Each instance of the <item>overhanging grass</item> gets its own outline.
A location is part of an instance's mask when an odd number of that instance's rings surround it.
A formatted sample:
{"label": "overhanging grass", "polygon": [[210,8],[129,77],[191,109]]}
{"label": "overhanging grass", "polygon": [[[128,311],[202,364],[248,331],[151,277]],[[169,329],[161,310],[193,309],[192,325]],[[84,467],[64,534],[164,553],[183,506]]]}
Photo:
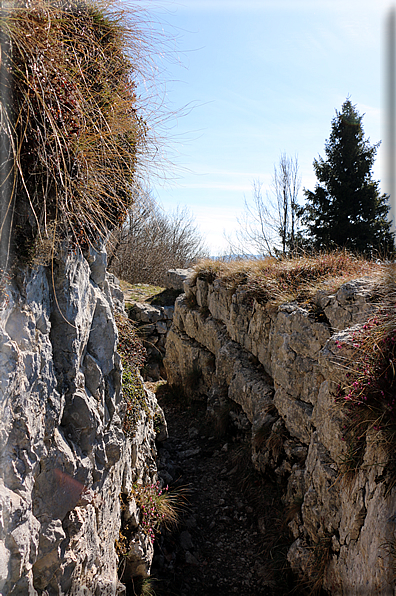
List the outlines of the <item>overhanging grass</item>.
{"label": "overhanging grass", "polygon": [[33,0],[29,3],[15,0],[3,3],[0,12],[1,57],[0,74],[1,142],[2,150],[0,170],[2,209],[0,227],[2,267],[8,267],[10,252],[15,251],[19,257],[28,257],[34,240],[50,243],[52,251],[56,240],[68,240],[72,247],[86,248],[123,221],[136,193],[136,163],[144,145],[147,128],[143,118],[138,114],[135,84],[145,60],[145,41],[132,13],[119,12],[110,2],[73,0],[63,1]]}

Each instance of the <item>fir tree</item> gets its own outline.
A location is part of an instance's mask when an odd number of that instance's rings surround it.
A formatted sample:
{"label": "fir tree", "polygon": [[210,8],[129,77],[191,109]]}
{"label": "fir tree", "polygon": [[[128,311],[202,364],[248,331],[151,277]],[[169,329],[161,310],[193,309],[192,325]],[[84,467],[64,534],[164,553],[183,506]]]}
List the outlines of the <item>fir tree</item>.
{"label": "fir tree", "polygon": [[304,189],[307,203],[304,209],[303,222],[307,227],[310,245],[316,249],[343,247],[361,253],[369,254],[378,251],[381,255],[394,252],[394,239],[390,229],[391,225],[387,217],[390,208],[388,203],[389,195],[380,194],[379,183],[372,179],[372,168],[379,143],[372,145],[364,137],[362,117],[348,98],[342,106],[342,112],[336,111],[336,115],[332,121],[330,138],[325,143],[326,161],[321,157],[314,160],[313,165],[318,182],[314,192]]}

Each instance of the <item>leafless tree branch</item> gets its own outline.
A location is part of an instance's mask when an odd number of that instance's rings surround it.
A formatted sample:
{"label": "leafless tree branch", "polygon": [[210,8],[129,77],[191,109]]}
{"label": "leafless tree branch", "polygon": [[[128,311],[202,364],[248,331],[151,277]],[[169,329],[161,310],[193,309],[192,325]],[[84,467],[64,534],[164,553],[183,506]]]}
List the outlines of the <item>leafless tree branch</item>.
{"label": "leafless tree branch", "polygon": [[109,265],[109,270],[121,279],[133,283],[148,283],[159,285],[164,283],[166,271],[171,268],[184,268],[190,266],[198,259],[209,255],[207,250],[190,212],[186,208],[178,209],[169,215],[159,208],[152,199],[145,197],[144,201],[139,201],[133,206],[123,227],[113,233],[108,243]]}
{"label": "leafless tree branch", "polygon": [[284,152],[280,157],[279,164],[274,166],[274,173],[272,181],[273,198],[268,192],[263,197],[262,185],[258,179],[253,181],[253,198],[249,202],[245,197],[245,207],[243,215],[238,221],[239,226],[234,239],[227,237],[231,252],[243,256],[253,255],[262,256],[272,256],[280,252],[284,255],[289,249],[294,250],[298,222],[297,217],[298,204],[297,199],[301,183],[301,178],[299,174],[298,158],[289,158]]}

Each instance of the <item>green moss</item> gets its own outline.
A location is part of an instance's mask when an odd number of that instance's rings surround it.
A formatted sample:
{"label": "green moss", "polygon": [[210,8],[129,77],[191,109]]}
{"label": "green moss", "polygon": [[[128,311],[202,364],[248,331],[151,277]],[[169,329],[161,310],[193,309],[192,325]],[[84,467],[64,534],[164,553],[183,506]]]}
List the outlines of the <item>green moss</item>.
{"label": "green moss", "polygon": [[134,438],[138,424],[142,418],[143,412],[150,418],[152,417],[152,412],[147,402],[145,390],[137,369],[133,369],[123,360],[122,388],[123,398],[126,403],[126,412],[123,424],[123,430],[129,437]]}
{"label": "green moss", "polygon": [[122,378],[122,392],[123,398],[126,404],[126,411],[123,424],[123,430],[131,438],[135,437],[136,428],[144,413],[151,419],[152,413],[148,403],[142,380],[139,374],[139,370],[144,364],[146,356],[146,351],[141,341],[133,324],[127,317],[116,314],[115,317],[119,335],[118,351],[120,355],[123,369]]}

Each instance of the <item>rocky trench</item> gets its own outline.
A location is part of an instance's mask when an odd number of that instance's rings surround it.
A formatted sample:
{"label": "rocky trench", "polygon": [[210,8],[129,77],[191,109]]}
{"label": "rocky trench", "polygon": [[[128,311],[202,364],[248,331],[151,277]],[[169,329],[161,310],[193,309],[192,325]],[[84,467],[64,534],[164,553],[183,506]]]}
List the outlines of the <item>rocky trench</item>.
{"label": "rocky trench", "polygon": [[286,560],[287,547],[290,543],[284,517],[279,486],[268,478],[264,481],[254,470],[251,464],[250,443],[245,435],[249,424],[242,412],[235,413],[233,419],[219,426],[208,419],[205,403],[201,402],[180,406],[170,395],[158,398],[167,417],[169,437],[159,448],[157,461],[159,477],[175,491],[181,494],[178,529],[171,532],[163,532],[156,543],[152,569],[156,594],[165,596],[211,595],[226,596],[233,593],[243,596],[288,594],[296,584]]}
{"label": "rocky trench", "polygon": [[[291,543],[281,499],[282,491],[276,476],[265,478],[254,469],[251,459],[251,424],[240,406],[234,403],[229,412],[227,408],[215,415],[205,399],[192,399],[188,387],[172,391],[169,386],[155,383],[163,367],[158,358],[152,359],[159,349],[165,356],[165,341],[173,319],[174,307],[166,299],[169,292],[181,293],[184,281],[193,270],[168,271],[167,290],[148,302],[133,302],[127,313],[137,326],[148,350],[150,366],[145,366],[143,372],[148,389],[158,390],[158,400],[165,413],[169,436],[158,444],[158,475],[162,486],[169,485],[175,494],[180,494],[179,524],[173,531],[162,531],[155,543],[155,551],[151,572],[156,595],[211,594],[272,595],[289,593],[292,588],[296,594],[297,584],[286,558],[287,548]],[[125,299],[129,304],[131,300],[127,292]]]}
{"label": "rocky trench", "polygon": [[[395,595],[392,550],[382,548],[395,542],[396,489],[388,486],[384,455],[374,442],[367,446],[365,462],[346,491],[338,481],[338,463],[345,451],[340,424],[333,407],[336,387],[342,377],[337,360],[337,342],[349,340],[354,326],[362,324],[374,311],[372,281],[366,279],[344,284],[336,294],[318,293],[316,314],[294,303],[275,307],[246,302],[242,288],[231,291],[217,281],[185,279],[184,294],[176,300],[172,326],[167,335],[165,364],[171,396],[159,396],[168,418],[169,438],[162,434],[157,457],[155,419],[160,409],[154,394],[145,390],[145,403],[133,436],[124,436],[122,420],[125,414],[114,312],[123,309],[123,299],[115,279],[106,274],[106,252],[92,249],[85,255],[66,255],[53,266],[22,270],[9,284],[0,311],[1,350],[0,385],[0,593],[4,596],[90,596],[134,594],[131,576],[148,577],[151,566],[159,594],[279,594],[296,593],[295,577],[304,576],[309,593],[314,588],[336,596]],[[155,548],[137,522],[122,561],[115,547],[129,515],[119,499],[128,497],[136,483],[142,486],[158,481],[157,467],[164,483],[184,492],[178,532],[161,532]],[[295,575],[289,579],[286,558]]]}
{"label": "rocky trench", "polygon": [[[176,300],[172,327],[167,336],[165,362],[169,388],[201,403],[204,412],[216,421],[238,417],[244,420],[244,438],[241,443],[248,454],[245,465],[251,462],[260,480],[252,502],[248,503],[232,482],[236,472],[232,457],[235,441],[218,442],[213,450],[207,446],[212,433],[203,433],[194,421],[184,418],[165,452],[160,452],[160,464],[177,465],[181,476],[191,478],[195,493],[203,505],[201,517],[196,503],[194,527],[186,520],[186,542],[180,535],[178,547],[158,555],[157,565],[173,570],[175,556],[188,569],[188,582],[175,572],[179,592],[231,594],[235,587],[243,594],[289,593],[289,589],[340,596],[395,595],[394,563],[391,546],[395,539],[396,488],[389,483],[386,464],[387,458],[380,444],[372,440],[367,443],[364,461],[347,486],[340,480],[339,465],[346,452],[341,420],[334,405],[338,385],[345,380],[346,371],[339,359],[338,343],[351,344],[354,331],[374,313],[375,280],[366,278],[346,283],[335,293],[319,292],[309,309],[290,302],[276,307],[246,300],[243,288],[229,289],[218,280],[212,281],[198,278],[184,281],[185,294]],[[283,544],[283,563],[277,568],[285,573],[286,558],[300,587],[280,585],[274,569],[268,571],[268,561],[274,554],[264,546],[271,534],[289,536]],[[189,430],[195,437],[189,437],[192,450],[199,449],[200,456],[188,455],[179,437],[186,437]],[[228,529],[239,519],[240,541],[236,526],[229,535]],[[191,556],[195,558],[197,573],[190,572]],[[215,487],[208,498],[205,486],[208,482]],[[168,415],[170,429],[175,414],[171,411]],[[222,578],[222,584],[216,583],[215,575]],[[275,506],[264,511],[269,501]],[[205,556],[213,544],[211,557]]]}

